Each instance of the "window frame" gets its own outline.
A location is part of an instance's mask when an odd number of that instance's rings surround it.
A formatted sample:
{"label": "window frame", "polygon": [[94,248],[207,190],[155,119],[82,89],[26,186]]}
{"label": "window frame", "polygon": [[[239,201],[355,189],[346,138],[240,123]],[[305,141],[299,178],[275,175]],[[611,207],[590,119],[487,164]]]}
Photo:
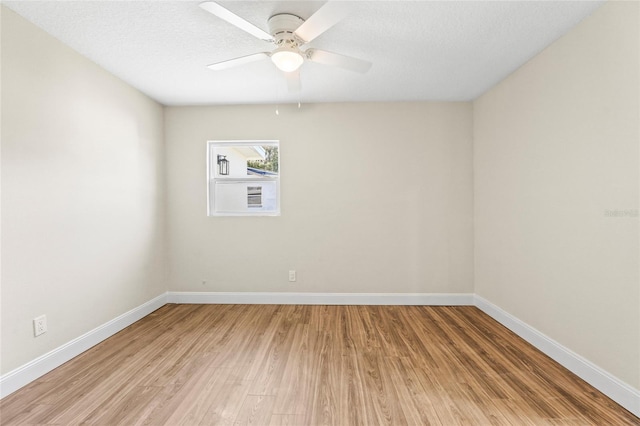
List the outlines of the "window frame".
{"label": "window frame", "polygon": [[[209,140],[206,145],[206,163],[207,185],[206,184],[207,214],[208,217],[249,216],[281,216],[280,199],[281,153],[279,140]],[[244,146],[273,146],[277,147],[278,153],[278,171],[276,176],[248,176],[244,177],[221,175],[217,174],[217,163],[213,157],[215,157],[217,147],[241,147]],[[276,205],[275,210],[270,211],[258,210],[251,211],[251,209],[247,204],[248,211],[216,212],[215,188],[216,182],[223,182],[227,184],[255,184],[255,186],[262,186],[261,183],[270,182],[275,182],[276,200]],[[261,196],[263,202],[264,192],[261,190]],[[248,201],[248,193],[246,196]]]}

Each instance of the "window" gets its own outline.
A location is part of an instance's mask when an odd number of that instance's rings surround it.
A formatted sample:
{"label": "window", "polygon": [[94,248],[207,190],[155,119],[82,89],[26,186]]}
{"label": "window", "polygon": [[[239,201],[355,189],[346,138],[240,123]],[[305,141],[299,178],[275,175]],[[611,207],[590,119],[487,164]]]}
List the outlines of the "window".
{"label": "window", "polygon": [[279,141],[210,141],[207,145],[208,207],[208,216],[276,216],[280,214],[279,190],[279,175],[280,171],[279,156]]}

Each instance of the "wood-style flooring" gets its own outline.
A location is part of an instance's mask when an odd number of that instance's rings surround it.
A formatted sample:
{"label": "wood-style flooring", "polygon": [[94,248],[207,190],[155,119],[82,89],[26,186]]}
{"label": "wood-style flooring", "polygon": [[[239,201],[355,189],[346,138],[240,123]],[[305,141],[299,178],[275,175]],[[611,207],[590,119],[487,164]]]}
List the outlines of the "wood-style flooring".
{"label": "wood-style flooring", "polygon": [[640,420],[474,307],[242,305],[167,305],[1,401],[0,418],[1,425],[33,424],[164,425],[549,425],[640,425]]}

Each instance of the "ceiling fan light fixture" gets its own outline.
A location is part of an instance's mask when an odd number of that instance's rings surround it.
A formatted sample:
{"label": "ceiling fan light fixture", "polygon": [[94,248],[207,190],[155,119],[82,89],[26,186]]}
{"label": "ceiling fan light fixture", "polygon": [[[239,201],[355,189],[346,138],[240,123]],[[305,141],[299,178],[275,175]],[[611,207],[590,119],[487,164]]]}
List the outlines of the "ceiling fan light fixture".
{"label": "ceiling fan light fixture", "polygon": [[298,50],[288,47],[280,47],[271,54],[271,58],[274,64],[281,70],[285,72],[292,72],[297,70],[304,62],[304,58]]}

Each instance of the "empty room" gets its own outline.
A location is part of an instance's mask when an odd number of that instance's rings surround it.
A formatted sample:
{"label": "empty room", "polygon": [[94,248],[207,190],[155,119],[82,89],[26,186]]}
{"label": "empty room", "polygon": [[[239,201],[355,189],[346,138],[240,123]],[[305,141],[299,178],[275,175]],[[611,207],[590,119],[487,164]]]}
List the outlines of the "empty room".
{"label": "empty room", "polygon": [[0,168],[0,424],[5,425],[574,425],[640,425],[640,2],[632,1],[23,1],[0,4]]}

